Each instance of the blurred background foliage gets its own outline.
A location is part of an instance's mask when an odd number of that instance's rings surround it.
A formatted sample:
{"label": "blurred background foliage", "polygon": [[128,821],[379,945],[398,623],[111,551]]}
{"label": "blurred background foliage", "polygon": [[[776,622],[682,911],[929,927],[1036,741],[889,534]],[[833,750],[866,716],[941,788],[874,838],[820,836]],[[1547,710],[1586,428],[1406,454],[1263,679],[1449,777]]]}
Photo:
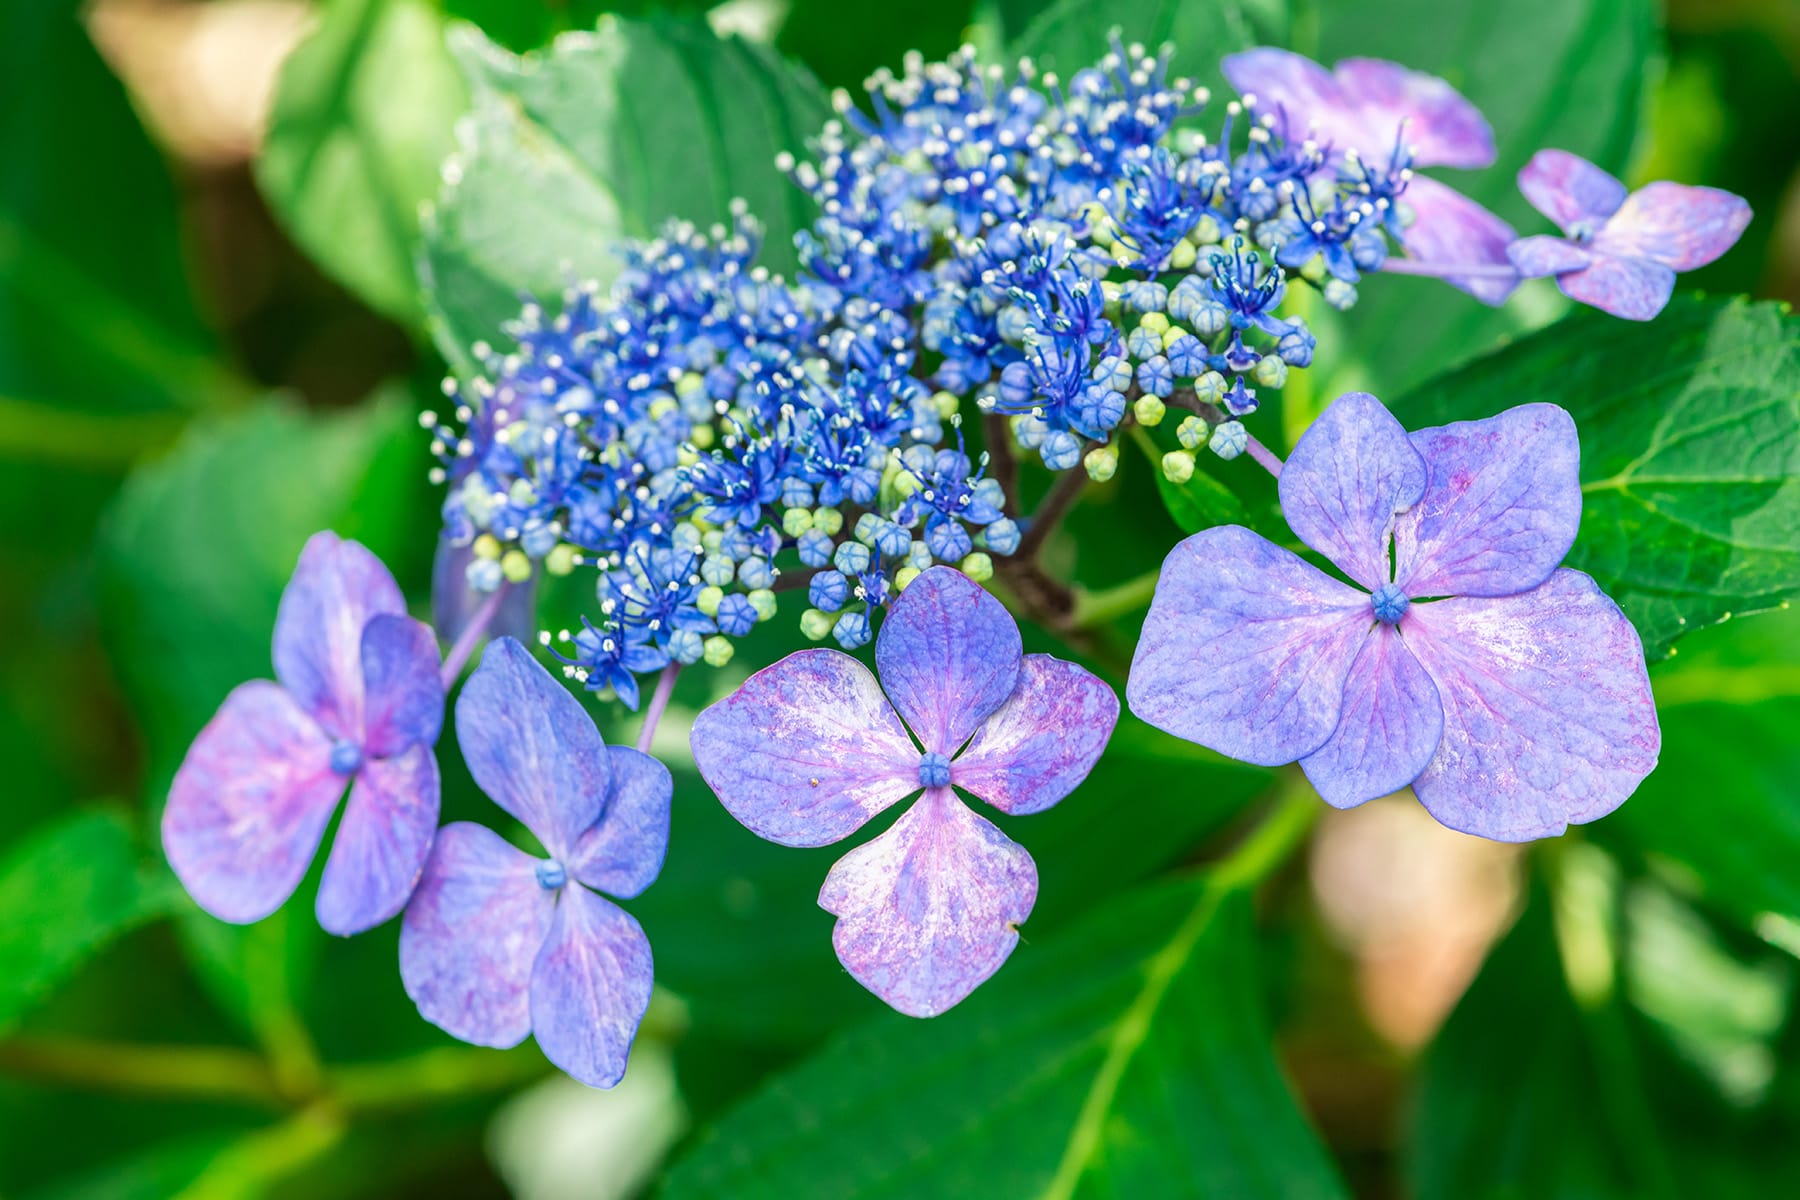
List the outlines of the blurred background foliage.
{"label": "blurred background foliage", "polygon": [[[551,1076],[534,1051],[464,1051],[418,1018],[398,986],[394,926],[348,942],[322,936],[304,903],[247,930],[196,913],[160,864],[153,835],[163,793],[188,741],[235,682],[265,674],[275,601],[306,535],[328,526],[374,547],[425,611],[436,520],[417,417],[468,339],[493,334],[519,286],[557,287],[570,259],[596,271],[609,240],[744,193],[780,237],[807,216],[766,161],[826,113],[825,90],[967,41],[1067,65],[1096,57],[1108,26],[1179,43],[1178,67],[1207,77],[1219,53],[1264,38],[1320,56],[1387,55],[1446,75],[1486,109],[1503,159],[1470,190],[1523,224],[1510,173],[1539,145],[1565,145],[1627,172],[1735,189],[1759,214],[1738,249],[1683,284],[1789,302],[1800,290],[1800,5],[1788,0],[1241,0],[970,0],[848,5],[817,0],[441,0],[14,0],[0,57],[0,761],[0,1194],[8,1197],[321,1196],[853,1195],[880,1179],[891,1195],[1157,1194],[1418,1196],[1770,1196],[1800,1179],[1800,1024],[1792,1015],[1800,912],[1800,615],[1790,609],[1693,633],[1653,672],[1668,739],[1661,769],[1615,818],[1527,851],[1448,834],[1403,797],[1327,818],[1256,899],[1168,868],[1213,859],[1286,782],[1175,743],[1128,719],[1082,793],[1022,830],[1045,881],[1020,959],[962,1010],[929,1025],[895,1019],[841,973],[814,897],[833,852],[781,851],[735,826],[684,764],[686,717],[734,680],[693,672],[655,747],[677,770],[673,850],[662,880],[634,908],[653,937],[662,990],[624,1088],[602,1096]],[[1320,394],[1368,384],[1390,398],[1563,311],[1545,287],[1498,315],[1404,277],[1369,285],[1365,304],[1322,330]],[[1782,375],[1752,382],[1793,406],[1793,324],[1690,301],[1647,338],[1593,354],[1584,323],[1456,379],[1457,394],[1583,402],[1637,358],[1679,355],[1685,329],[1714,353],[1686,377],[1728,371],[1758,336],[1788,345]],[[1075,514],[1055,565],[1097,591],[1152,567],[1183,527],[1270,517],[1269,489],[1233,477],[1158,500],[1150,472],[1129,470]],[[639,19],[593,106],[559,108],[477,38],[528,51],[609,11]],[[1050,1112],[1087,1115],[1097,1058],[1154,984],[1159,989],[1086,1173]],[[1792,541],[1762,548],[1741,594],[1667,612],[1698,627],[1792,591]],[[1603,576],[1633,518],[1591,504],[1580,553]],[[446,740],[446,820],[485,811]],[[1082,647],[1102,671],[1129,649],[1130,613]],[[1171,931],[1197,889],[1217,913],[1169,957]],[[505,158],[535,133],[566,138],[574,158]],[[540,597],[546,624],[571,621],[582,598],[567,587]],[[740,648],[739,664],[779,656],[790,643],[773,630]],[[460,145],[466,169],[440,197],[440,162]],[[1433,416],[1430,385],[1405,404]],[[704,115],[685,136],[670,112]],[[928,1090],[955,1079],[956,1105]]]}

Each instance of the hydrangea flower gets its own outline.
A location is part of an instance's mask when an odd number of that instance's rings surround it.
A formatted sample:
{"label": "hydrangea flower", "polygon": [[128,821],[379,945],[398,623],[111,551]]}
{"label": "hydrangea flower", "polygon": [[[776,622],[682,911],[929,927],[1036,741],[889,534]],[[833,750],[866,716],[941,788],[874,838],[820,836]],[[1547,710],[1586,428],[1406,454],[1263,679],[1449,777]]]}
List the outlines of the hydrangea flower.
{"label": "hydrangea flower", "polygon": [[1106,684],[1079,666],[1042,654],[1024,655],[1017,625],[996,599],[951,567],[932,567],[915,578],[891,605],[874,651],[881,681],[852,656],[830,649],[803,650],[752,676],[739,690],[701,713],[690,739],[699,771],[733,816],[761,837],[787,846],[810,847],[839,842],[886,808],[923,790],[924,794],[887,832],[841,858],[826,878],[819,903],[838,917],[833,943],[843,964],[857,980],[903,1014],[932,1017],[957,1004],[1006,961],[1035,902],[1038,875],[1030,855],[958,798],[954,786],[1013,816],[1044,811],[1070,793],[1097,761],[1118,718],[1118,701]]}
{"label": "hydrangea flower", "polygon": [[1737,241],[1753,214],[1746,200],[1719,189],[1656,181],[1630,194],[1619,180],[1595,165],[1567,151],[1551,149],[1538,152],[1519,174],[1520,189],[1536,209],[1557,223],[1567,237],[1533,236],[1518,241],[1508,251],[1514,266],[1526,277],[1554,276],[1564,295],[1629,320],[1650,320],[1662,310],[1671,296],[1677,272],[1695,269],[1717,259]]}
{"label": "hydrangea flower", "polygon": [[[1225,56],[1221,69],[1238,93],[1255,97],[1257,108],[1280,113],[1290,136],[1315,138],[1339,177],[1356,182],[1399,235],[1408,255],[1420,262],[1506,268],[1506,248],[1517,236],[1509,224],[1459,192],[1435,179],[1414,173],[1412,167],[1480,168],[1493,164],[1496,155],[1492,131],[1480,111],[1444,80],[1383,60],[1354,58],[1341,61],[1330,71],[1298,53],[1265,47]],[[1501,274],[1445,276],[1446,280],[1489,304],[1499,304],[1517,286],[1517,278]],[[1400,195],[1413,220],[1399,229],[1394,202]]]}
{"label": "hydrangea flower", "polygon": [[320,923],[330,933],[350,936],[386,921],[404,907],[427,857],[439,813],[439,774],[432,750],[441,728],[444,694],[435,639],[427,626],[407,616],[401,591],[384,565],[362,545],[323,531],[309,539],[280,601],[272,643],[276,682],[257,680],[236,687],[196,738],[174,778],[161,825],[165,852],[178,878],[202,909],[223,920],[250,924],[276,911],[304,877],[347,786],[350,798],[323,873],[315,908]]}
{"label": "hydrangea flower", "polygon": [[1627,797],[1656,764],[1661,740],[1640,641],[1629,621],[1588,575],[1559,566],[1575,537],[1580,516],[1579,447],[1572,418],[1553,404],[1526,404],[1489,418],[1408,433],[1375,397],[1355,392],[1339,398],[1303,436],[1279,476],[1281,508],[1294,532],[1359,586],[1351,587],[1242,527],[1213,527],[1180,542],[1165,563],[1131,670],[1126,697],[1133,713],[1168,732],[1246,761],[1272,766],[1297,759],[1325,801],[1346,808],[1410,785],[1428,812],[1453,829],[1509,842],[1550,835],[1608,813]]}
{"label": "hydrangea flower", "polygon": [[664,765],[637,750],[606,746],[583,706],[515,640],[492,641],[458,699],[455,715],[459,741],[472,776],[483,791],[538,838],[546,856],[529,855],[482,825],[458,821],[442,829],[401,927],[400,962],[403,984],[425,1018],[467,1043],[511,1048],[531,1033],[550,1062],[588,1086],[611,1087],[622,1078],[636,1031],[649,1004],[653,980],[652,948],[634,917],[597,893],[635,898],[658,877],[667,848],[672,780]]}

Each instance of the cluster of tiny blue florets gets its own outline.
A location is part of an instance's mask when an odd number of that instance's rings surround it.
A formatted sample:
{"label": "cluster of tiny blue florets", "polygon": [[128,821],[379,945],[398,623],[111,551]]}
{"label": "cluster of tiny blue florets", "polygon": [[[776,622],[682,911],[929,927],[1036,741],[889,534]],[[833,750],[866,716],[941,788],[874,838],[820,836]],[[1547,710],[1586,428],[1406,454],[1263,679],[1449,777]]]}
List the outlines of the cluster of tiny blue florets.
{"label": "cluster of tiny blue florets", "polygon": [[950,563],[981,580],[1018,547],[1027,522],[984,453],[970,454],[961,419],[981,415],[990,452],[1031,451],[1053,472],[1082,466],[1096,480],[1113,474],[1121,425],[1159,426],[1169,406],[1187,409],[1162,469],[1183,479],[1202,444],[1229,459],[1248,442],[1237,420],[1312,358],[1315,338],[1301,317],[1279,314],[1293,273],[1340,307],[1353,302],[1359,272],[1379,266],[1401,224],[1405,169],[1321,171],[1325,150],[1284,136],[1279,117],[1231,102],[1217,144],[1194,127],[1208,93],[1168,74],[1166,58],[1117,44],[1099,65],[1063,82],[1023,61],[1012,72],[977,65],[972,52],[872,78],[863,109],[842,94],[808,161],[779,164],[818,205],[818,218],[795,238],[799,274],[787,281],[755,265],[760,235],[741,208],[731,228],[672,225],[656,240],[623,248],[625,269],[610,289],[571,287],[554,313],[532,302],[505,331],[513,348],[473,347],[482,378],[448,388],[456,422],[432,418],[449,538],[474,548],[468,578],[478,591],[583,566],[596,569],[598,609],[558,647],[571,673],[636,707],[639,676],[671,663],[728,662],[733,640],[775,614],[778,591],[805,588],[804,632],[854,649],[872,637],[871,616],[930,564]]}

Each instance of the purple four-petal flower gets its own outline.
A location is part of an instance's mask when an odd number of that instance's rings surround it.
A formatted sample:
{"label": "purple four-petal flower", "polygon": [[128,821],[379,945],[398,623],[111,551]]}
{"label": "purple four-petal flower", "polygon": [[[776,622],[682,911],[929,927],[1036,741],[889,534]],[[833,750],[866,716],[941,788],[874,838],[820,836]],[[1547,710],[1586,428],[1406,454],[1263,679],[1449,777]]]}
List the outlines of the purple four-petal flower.
{"label": "purple four-petal flower", "polygon": [[1561,227],[1567,237],[1532,236],[1515,243],[1508,252],[1514,265],[1526,277],[1554,276],[1559,288],[1571,298],[1627,319],[1648,321],[1661,311],[1671,296],[1677,272],[1698,268],[1717,259],[1736,242],[1751,219],[1751,207],[1740,197],[1719,189],[1656,181],[1630,194],[1619,180],[1595,165],[1565,150],[1540,150],[1519,174],[1519,184],[1530,204]]}
{"label": "purple four-petal flower", "polygon": [[955,796],[954,785],[1015,816],[1043,811],[1071,792],[1097,761],[1119,716],[1118,700],[1105,683],[1077,665],[1042,654],[1024,655],[1017,625],[999,602],[960,572],[935,566],[916,577],[892,605],[875,648],[880,681],[852,656],[830,649],[803,650],[752,676],[738,691],[701,713],[690,739],[699,771],[732,815],[762,838],[790,846],[820,846],[844,839],[883,809],[923,789],[925,795],[885,833],[842,857],[826,878],[819,903],[838,917],[833,940],[840,960],[857,980],[899,1011],[914,1016],[936,1016],[962,1000],[1006,961],[1035,902],[1038,875],[1029,854]]}
{"label": "purple four-petal flower", "polygon": [[[1255,96],[1258,108],[1283,112],[1291,137],[1312,136],[1319,142],[1342,177],[1348,151],[1376,173],[1392,175],[1406,166],[1476,168],[1492,165],[1496,156],[1492,130],[1477,108],[1442,79],[1385,60],[1354,58],[1341,61],[1330,71],[1302,55],[1266,46],[1226,56],[1221,68],[1238,93]],[[1400,233],[1408,256],[1428,265],[1508,267],[1507,248],[1517,236],[1510,225],[1458,191],[1425,175],[1411,175],[1405,183],[1403,201],[1413,211],[1413,222]],[[1478,276],[1445,276],[1447,281],[1487,303],[1498,304],[1518,285],[1517,277],[1491,274]]]}
{"label": "purple four-petal flower", "polygon": [[347,784],[348,804],[323,873],[315,910],[322,927],[344,936],[374,927],[401,911],[429,852],[439,812],[439,775],[432,749],[440,731],[444,701],[436,642],[428,626],[406,616],[401,591],[383,564],[362,545],[323,531],[310,539],[280,600],[272,653],[278,683],[258,679],[235,688],[194,741],[174,778],[162,823],[164,850],[177,876],[200,907],[223,920],[246,924],[267,917],[285,902],[306,872]]}
{"label": "purple four-petal flower", "polygon": [[510,1048],[531,1033],[550,1062],[588,1086],[611,1087],[623,1077],[633,1039],[651,998],[653,966],[650,944],[636,919],[592,889],[625,899],[637,896],[658,877],[667,849],[672,781],[666,766],[634,749],[607,746],[581,704],[516,641],[504,637],[490,643],[455,705],[458,738],[471,774],[483,791],[538,838],[548,857],[530,856],[482,825],[460,821],[443,827],[403,921],[399,954],[403,983],[424,1017],[458,1038],[479,1045]]}
{"label": "purple four-petal flower", "polygon": [[1166,731],[1240,759],[1271,766],[1297,759],[1324,800],[1345,808],[1411,785],[1428,812],[1453,829],[1509,842],[1550,835],[1608,813],[1627,797],[1657,763],[1660,735],[1640,640],[1633,626],[1588,575],[1559,566],[1574,540],[1580,516],[1579,447],[1572,419],[1554,404],[1527,404],[1485,419],[1408,433],[1375,397],[1355,392],[1339,398],[1301,438],[1278,481],[1283,512],[1297,536],[1361,586],[1350,587],[1243,527],[1210,528],[1181,542],[1166,561],[1132,666],[1126,695],[1132,712]]}

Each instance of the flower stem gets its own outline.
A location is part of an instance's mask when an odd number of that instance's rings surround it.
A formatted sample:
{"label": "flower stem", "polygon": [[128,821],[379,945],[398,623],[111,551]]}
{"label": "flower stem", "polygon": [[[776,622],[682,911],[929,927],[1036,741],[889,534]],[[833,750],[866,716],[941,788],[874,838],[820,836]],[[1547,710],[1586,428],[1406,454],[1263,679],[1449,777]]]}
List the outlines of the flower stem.
{"label": "flower stem", "polygon": [[1090,481],[1086,470],[1078,466],[1061,473],[1046,493],[1012,557],[1020,561],[1032,559],[1048,538],[1058,527]]}
{"label": "flower stem", "polygon": [[668,705],[676,679],[681,669],[681,664],[671,661],[662,671],[646,710],[643,724],[634,747],[641,753],[649,753],[657,727]]}
{"label": "flower stem", "polygon": [[1158,567],[1118,585],[1097,591],[1077,591],[1074,609],[1069,619],[1070,626],[1077,629],[1093,629],[1109,624],[1113,621],[1147,606],[1153,595],[1161,573]]}
{"label": "flower stem", "polygon": [[200,1100],[218,1100],[281,1108],[290,1101],[267,1062],[254,1052],[231,1047],[118,1045],[62,1036],[13,1037],[0,1042],[0,1072],[10,1076],[75,1084],[88,1090]]}
{"label": "flower stem", "polygon": [[1247,435],[1247,452],[1250,457],[1277,479],[1280,477],[1284,461],[1271,451],[1252,435]]}
{"label": "flower stem", "polygon": [[444,659],[441,670],[441,679],[446,692],[454,684],[477,645],[481,641],[499,609],[510,585],[503,584],[492,592],[471,617],[458,635]]}
{"label": "flower stem", "polygon": [[1231,852],[1205,869],[1210,889],[1226,893],[1253,889],[1278,870],[1305,841],[1319,816],[1322,806],[1314,791],[1301,776],[1292,786],[1284,786],[1268,814]]}
{"label": "flower stem", "polygon": [[1013,452],[1006,416],[996,412],[985,412],[982,418],[988,460],[988,474],[1000,485],[1004,499],[1004,514],[1014,519],[1019,515],[1018,482],[1018,464]]}

